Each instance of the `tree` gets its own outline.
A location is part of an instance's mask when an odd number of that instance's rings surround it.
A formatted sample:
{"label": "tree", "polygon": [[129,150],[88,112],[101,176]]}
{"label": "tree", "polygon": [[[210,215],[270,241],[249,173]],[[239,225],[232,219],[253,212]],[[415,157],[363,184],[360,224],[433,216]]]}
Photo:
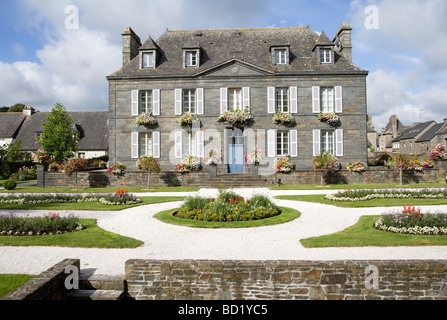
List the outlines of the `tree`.
{"label": "tree", "polygon": [[52,110],[46,117],[47,120],[42,123],[44,131],[40,136],[36,138],[37,142],[41,145],[42,149],[46,151],[57,163],[62,163],[66,160],[72,157],[77,150],[77,144],[79,137],[79,133],[72,128],[72,121],[71,117],[65,109],[63,105],[59,103],[56,103]]}
{"label": "tree", "polygon": [[8,112],[23,112],[23,110],[25,107],[25,105],[20,103],[18,103],[14,105],[9,108]]}
{"label": "tree", "polygon": [[137,161],[137,168],[140,169],[147,170],[148,174],[148,187],[149,189],[151,185],[150,182],[151,173],[159,173],[160,171],[160,165],[158,161],[158,160],[151,156],[150,157],[146,156],[141,156]]}

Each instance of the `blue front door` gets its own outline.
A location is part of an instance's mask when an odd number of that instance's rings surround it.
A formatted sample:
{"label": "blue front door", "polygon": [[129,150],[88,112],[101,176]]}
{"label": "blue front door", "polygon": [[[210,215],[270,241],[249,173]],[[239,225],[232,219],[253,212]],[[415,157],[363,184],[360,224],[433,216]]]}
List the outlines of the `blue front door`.
{"label": "blue front door", "polygon": [[244,173],[244,165],[245,161],[244,156],[244,138],[242,129],[233,129],[232,134],[229,140],[228,147],[228,160],[229,158],[228,167],[228,173]]}

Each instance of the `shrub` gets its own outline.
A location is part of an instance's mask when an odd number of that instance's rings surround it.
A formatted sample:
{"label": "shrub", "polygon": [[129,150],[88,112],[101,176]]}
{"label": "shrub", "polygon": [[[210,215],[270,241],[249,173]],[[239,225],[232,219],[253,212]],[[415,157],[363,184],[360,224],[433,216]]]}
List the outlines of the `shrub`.
{"label": "shrub", "polygon": [[7,180],[3,182],[3,187],[7,190],[12,190],[16,188],[17,184],[14,180]]}
{"label": "shrub", "polygon": [[150,157],[146,156],[141,156],[137,161],[136,163],[137,169],[141,170],[145,170],[152,173],[156,173],[160,172],[160,165],[158,160],[151,156]]}
{"label": "shrub", "polygon": [[324,152],[314,158],[312,162],[315,171],[316,170],[324,170],[329,171],[334,170],[338,170],[342,167],[341,166],[337,158],[333,155],[328,152]]}

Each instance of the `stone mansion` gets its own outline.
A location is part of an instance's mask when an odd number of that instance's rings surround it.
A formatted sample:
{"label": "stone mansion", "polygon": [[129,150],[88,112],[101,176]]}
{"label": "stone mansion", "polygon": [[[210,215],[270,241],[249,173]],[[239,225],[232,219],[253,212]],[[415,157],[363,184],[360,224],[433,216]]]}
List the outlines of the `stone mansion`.
{"label": "stone mansion", "polygon": [[[348,162],[360,161],[367,162],[367,116],[366,79],[368,72],[356,66],[352,60],[351,27],[344,21],[332,40],[323,32],[319,34],[307,27],[282,28],[167,31],[156,41],[150,37],[142,44],[139,37],[127,26],[123,33],[123,67],[107,77],[109,86],[109,160],[111,164],[118,162],[125,164],[128,169],[136,169],[136,160],[145,154],[159,159],[163,171],[175,171],[175,165],[189,154],[202,163],[211,147],[216,148],[223,159],[218,166],[219,173],[247,173],[245,157],[256,146],[262,152],[264,166],[270,168],[277,156],[290,156],[296,170],[312,170],[312,159],[322,152],[329,152],[337,156],[344,169]],[[327,122],[322,117],[329,116],[334,118]],[[208,165],[203,165],[203,170],[210,170]],[[144,119],[148,121],[137,123],[137,119]]]}

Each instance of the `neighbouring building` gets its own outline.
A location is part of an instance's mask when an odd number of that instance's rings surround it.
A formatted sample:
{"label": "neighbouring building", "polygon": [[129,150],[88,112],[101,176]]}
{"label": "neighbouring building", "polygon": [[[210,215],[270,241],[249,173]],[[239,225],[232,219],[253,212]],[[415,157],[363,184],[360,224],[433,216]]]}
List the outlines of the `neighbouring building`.
{"label": "neighbouring building", "polygon": [[402,131],[402,133],[392,140],[393,146],[393,152],[406,154],[413,155],[419,155],[423,153],[422,149],[423,145],[417,141],[432,128],[436,125],[436,121],[428,121],[423,123],[414,123],[413,126],[409,127]]}
{"label": "neighbouring building", "polygon": [[[72,124],[74,129],[79,132],[80,138],[77,145],[78,153],[76,156],[87,159],[97,158],[108,153],[108,111],[91,111],[89,112],[68,112],[72,119]],[[42,124],[46,119],[47,112],[34,112],[34,110],[24,110],[24,120],[21,128],[13,141],[22,141],[20,151],[32,153],[36,151],[40,148],[40,144],[35,139],[43,132],[43,128]]]}
{"label": "neighbouring building", "polygon": [[[128,26],[123,33],[123,67],[107,77],[109,85],[109,153],[110,165],[120,161],[130,169],[136,169],[135,160],[144,155],[153,156],[160,160],[161,170],[170,171],[186,156],[190,155],[201,161],[205,160],[210,147],[216,147],[222,156],[222,162],[218,167],[220,173],[243,173],[248,171],[244,158],[257,145],[264,155],[263,164],[270,167],[277,156],[290,156],[296,169],[312,169],[312,159],[322,152],[329,152],[337,156],[344,168],[348,162],[359,161],[368,162],[366,79],[368,72],[355,65],[352,60],[351,27],[344,21],[332,40],[324,33],[319,34],[307,27],[255,29],[240,29],[167,31],[156,41],[149,36],[144,43]],[[247,112],[253,117],[248,122],[234,124],[230,121],[217,121],[221,115],[234,111]],[[155,116],[156,124],[139,126],[136,122],[138,116],[146,113]],[[273,123],[273,117],[277,111],[295,119],[292,124]],[[321,112],[338,114],[339,122],[331,124],[319,120],[318,116]],[[197,119],[190,125],[179,125],[179,118],[193,114]],[[209,170],[205,164],[202,169]]]}
{"label": "neighbouring building", "polygon": [[22,112],[2,112],[0,115],[0,147],[11,144],[11,143],[16,137],[26,117]]}
{"label": "neighbouring building", "polygon": [[382,130],[378,137],[379,150],[385,152],[393,152],[393,150],[399,149],[398,142],[393,142],[393,140],[401,134],[405,130],[405,126],[398,119],[396,115],[392,115],[389,120],[386,126]]}

